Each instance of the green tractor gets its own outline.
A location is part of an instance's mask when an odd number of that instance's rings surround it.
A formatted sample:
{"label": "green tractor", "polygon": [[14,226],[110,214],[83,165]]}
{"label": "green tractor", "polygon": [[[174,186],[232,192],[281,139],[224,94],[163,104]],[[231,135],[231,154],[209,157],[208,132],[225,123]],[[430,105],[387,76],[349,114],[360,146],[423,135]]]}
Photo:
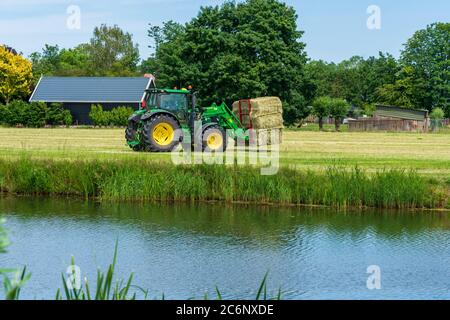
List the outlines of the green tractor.
{"label": "green tractor", "polygon": [[[220,105],[214,104],[209,107],[201,109],[197,108],[197,97],[194,91],[186,89],[161,89],[151,88],[146,90],[145,98],[140,109],[131,116],[126,131],[126,139],[129,146],[136,151],[163,152],[170,152],[180,143],[190,141],[192,147],[197,147],[199,151],[224,152],[227,147],[228,138],[250,140],[240,121],[224,102]],[[200,122],[202,127],[197,128]]]}

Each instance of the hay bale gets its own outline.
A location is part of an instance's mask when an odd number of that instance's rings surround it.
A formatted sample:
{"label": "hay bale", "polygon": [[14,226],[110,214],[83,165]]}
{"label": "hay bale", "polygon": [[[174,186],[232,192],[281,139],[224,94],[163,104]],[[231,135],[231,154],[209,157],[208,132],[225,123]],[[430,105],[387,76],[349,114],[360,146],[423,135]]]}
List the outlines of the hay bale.
{"label": "hay bale", "polygon": [[268,129],[275,128],[277,129],[284,128],[282,113],[283,115],[282,101],[277,97],[263,97],[254,99],[237,101],[233,104],[233,111],[241,121],[244,127],[249,128],[251,127],[255,129]]}
{"label": "hay bale", "polygon": [[283,140],[283,129],[279,128],[281,129],[263,129],[255,130],[251,131],[250,138],[250,140],[253,144],[256,140],[256,145],[258,146],[269,145],[281,145]]}
{"label": "hay bale", "polygon": [[[283,112],[281,100],[277,97],[264,97],[260,98],[252,99],[250,101],[251,105],[251,109],[249,113],[249,100],[241,100],[241,109],[244,114],[250,114],[251,117],[256,117],[269,114],[277,113],[281,113]],[[233,102],[233,112],[238,116],[240,111],[239,106],[239,101]]]}
{"label": "hay bale", "polygon": [[252,119],[253,127],[255,129],[279,129],[284,128],[284,123],[283,118],[281,113],[276,113],[278,114],[271,114],[255,117],[257,118]]}

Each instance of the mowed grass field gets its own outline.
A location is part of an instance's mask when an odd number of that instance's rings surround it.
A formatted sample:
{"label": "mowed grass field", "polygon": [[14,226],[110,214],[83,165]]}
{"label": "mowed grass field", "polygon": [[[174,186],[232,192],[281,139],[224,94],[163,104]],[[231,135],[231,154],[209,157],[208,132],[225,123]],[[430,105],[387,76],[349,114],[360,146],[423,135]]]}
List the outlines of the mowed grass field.
{"label": "mowed grass field", "polygon": [[[334,166],[359,167],[370,172],[385,169],[412,169],[421,174],[443,178],[447,180],[450,175],[450,134],[387,133],[379,132],[364,133],[303,131],[299,130],[294,131],[286,130],[284,134],[284,141],[280,148],[280,162],[282,166],[318,170]],[[109,160],[140,159],[162,162],[171,161],[170,154],[137,153],[130,150],[126,145],[124,137],[124,129],[105,129],[65,128],[43,129],[0,128],[0,158],[7,159],[12,159],[25,156],[38,159]]]}

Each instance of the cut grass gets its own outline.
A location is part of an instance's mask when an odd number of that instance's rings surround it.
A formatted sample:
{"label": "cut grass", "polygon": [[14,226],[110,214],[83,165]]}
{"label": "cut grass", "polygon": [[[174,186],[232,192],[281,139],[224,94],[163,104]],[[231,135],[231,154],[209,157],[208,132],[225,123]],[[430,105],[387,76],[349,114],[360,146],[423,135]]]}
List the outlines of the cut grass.
{"label": "cut grass", "polygon": [[[420,174],[441,178],[450,176],[450,134],[387,133],[379,132],[356,133],[342,132],[317,132],[306,131],[300,130],[286,130],[284,136],[284,142],[281,148],[280,165],[302,169],[322,170],[335,165],[351,167],[359,166],[370,172],[386,169],[411,169],[416,171]],[[108,160],[139,160],[151,162],[171,162],[170,154],[158,154],[136,153],[130,150],[125,144],[123,129],[91,129],[81,128],[67,129],[63,128],[47,129],[32,129],[0,128],[0,158],[13,159],[25,156],[38,159],[73,160],[85,159]]]}

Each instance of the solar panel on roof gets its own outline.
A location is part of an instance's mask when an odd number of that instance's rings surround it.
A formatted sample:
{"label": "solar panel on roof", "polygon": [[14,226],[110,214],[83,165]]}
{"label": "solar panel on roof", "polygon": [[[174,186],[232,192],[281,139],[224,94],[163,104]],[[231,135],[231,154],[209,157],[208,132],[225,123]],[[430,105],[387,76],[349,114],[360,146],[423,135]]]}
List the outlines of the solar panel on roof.
{"label": "solar panel on roof", "polygon": [[42,77],[29,101],[55,102],[68,103],[66,102],[109,103],[137,103],[141,102],[145,90],[153,80],[145,77],[57,77]]}

